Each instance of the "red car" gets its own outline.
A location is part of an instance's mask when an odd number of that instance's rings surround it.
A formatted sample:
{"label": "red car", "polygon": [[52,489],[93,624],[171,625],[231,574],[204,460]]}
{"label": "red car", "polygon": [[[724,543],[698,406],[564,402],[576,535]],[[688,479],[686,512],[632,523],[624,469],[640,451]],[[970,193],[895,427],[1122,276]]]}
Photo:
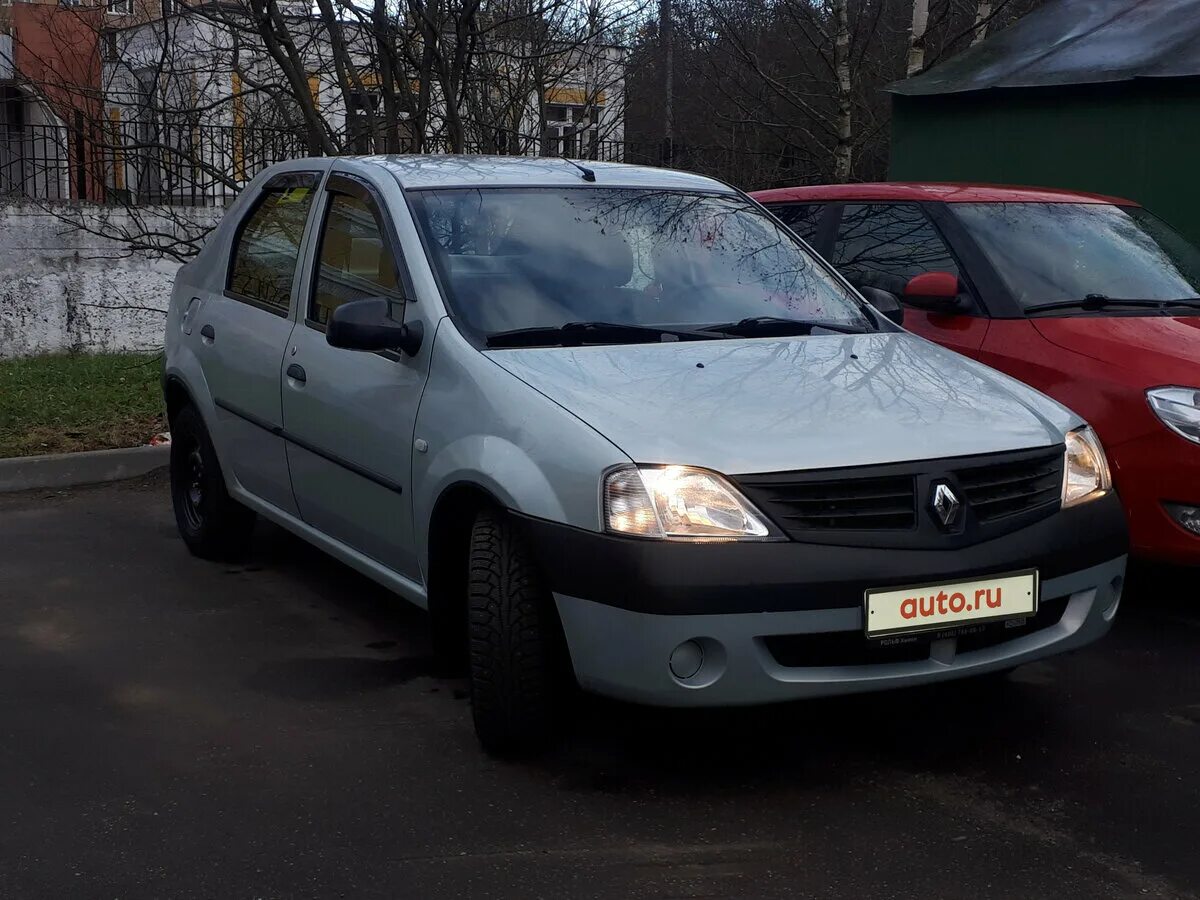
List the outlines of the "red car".
{"label": "red car", "polygon": [[1116,198],[1052,190],[978,185],[881,183],[777,189],[752,195],[828,259],[874,303],[894,307],[898,297],[906,307],[905,328],[988,364],[1048,394],[1084,416],[1101,435],[1128,518],[1134,552],[1140,557],[1191,565],[1200,564],[1200,250],[1136,203]]}

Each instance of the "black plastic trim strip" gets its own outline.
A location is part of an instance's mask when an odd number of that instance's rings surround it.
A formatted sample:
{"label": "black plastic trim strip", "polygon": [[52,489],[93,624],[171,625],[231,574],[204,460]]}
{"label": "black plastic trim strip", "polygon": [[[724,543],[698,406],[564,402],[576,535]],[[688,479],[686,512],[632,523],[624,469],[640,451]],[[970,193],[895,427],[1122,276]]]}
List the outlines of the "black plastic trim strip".
{"label": "black plastic trim strip", "polygon": [[261,418],[221,399],[214,397],[214,404],[227,412],[277,436],[298,447],[322,458],[361,477],[397,494],[403,494],[403,486],[395,481],[352,462],[292,434],[281,426],[272,424]]}
{"label": "black plastic trim strip", "polygon": [[264,183],[262,189],[263,193],[282,192],[296,188],[315,188],[323,173],[318,171],[306,170],[279,173]]}
{"label": "black plastic trim strip", "polygon": [[214,396],[214,405],[276,436],[282,436],[283,432],[282,426],[273,424],[241,408]]}
{"label": "black plastic trim strip", "polygon": [[783,542],[690,542],[637,539],[595,532],[512,513],[525,532],[548,587],[555,592],[633,611],[661,615],[683,615],[861,608],[865,590],[965,580],[1036,567],[1043,582],[1116,559],[1128,553],[1128,531],[1118,496],[1112,495],[1055,514],[1015,532],[967,547],[928,549],[882,549],[874,547]]}

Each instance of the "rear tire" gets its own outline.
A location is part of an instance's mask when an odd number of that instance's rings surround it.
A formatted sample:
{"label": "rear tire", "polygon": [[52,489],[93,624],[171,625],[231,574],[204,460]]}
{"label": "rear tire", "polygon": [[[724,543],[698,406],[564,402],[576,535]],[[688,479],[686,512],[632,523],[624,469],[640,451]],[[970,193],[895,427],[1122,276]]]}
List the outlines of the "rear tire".
{"label": "rear tire", "polygon": [[227,559],[244,555],[248,548],[256,514],[231,498],[226,489],[223,475],[212,442],[199,412],[192,405],[186,405],[175,414],[171,422],[170,483],[175,517],[180,535],[192,553],[206,559]]}
{"label": "rear tire", "polygon": [[486,509],[477,514],[471,533],[468,592],[470,682],[473,718],[477,735],[486,752],[502,757],[545,749],[562,730],[565,696],[574,685],[553,599],[544,588],[528,547],[511,519],[498,510]]}

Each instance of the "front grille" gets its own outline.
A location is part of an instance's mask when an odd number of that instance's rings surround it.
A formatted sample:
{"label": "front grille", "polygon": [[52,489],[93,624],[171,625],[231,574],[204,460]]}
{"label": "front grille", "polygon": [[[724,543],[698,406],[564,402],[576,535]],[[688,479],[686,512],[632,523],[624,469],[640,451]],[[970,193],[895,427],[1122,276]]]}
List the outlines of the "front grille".
{"label": "front grille", "polygon": [[1058,502],[1061,497],[1063,453],[1057,449],[1034,458],[955,470],[954,474],[965,495],[966,500],[979,522],[986,523],[1045,505]]}
{"label": "front grille", "polygon": [[909,640],[868,640],[861,631],[770,636],[763,638],[765,647],[779,665],[790,668],[822,668],[846,666],[862,666],[914,662],[929,659],[931,641],[927,635],[921,635]]}
{"label": "front grille", "polygon": [[789,530],[824,529],[911,529],[916,524],[915,481],[912,476],[877,478],[856,478],[840,480],[805,482],[791,482],[787,480],[756,482],[754,494],[756,500],[772,511],[782,527]]}
{"label": "front grille", "polygon": [[[1062,478],[1063,447],[1058,447],[850,468],[737,475],[734,480],[750,500],[792,538],[804,542],[885,548],[938,549],[967,546],[1007,534],[1053,514],[1058,509]],[[950,526],[943,524],[932,509],[933,494],[940,483],[949,486],[964,509]]]}
{"label": "front grille", "polygon": [[944,631],[869,640],[861,631],[767,636],[762,639],[766,648],[779,665],[790,668],[821,668],[843,666],[861,666],[922,661],[929,658],[933,640],[946,637],[956,637],[956,655],[983,650],[1058,624],[1065,612],[1069,596],[1042,602],[1036,614],[1022,619],[966,625]]}

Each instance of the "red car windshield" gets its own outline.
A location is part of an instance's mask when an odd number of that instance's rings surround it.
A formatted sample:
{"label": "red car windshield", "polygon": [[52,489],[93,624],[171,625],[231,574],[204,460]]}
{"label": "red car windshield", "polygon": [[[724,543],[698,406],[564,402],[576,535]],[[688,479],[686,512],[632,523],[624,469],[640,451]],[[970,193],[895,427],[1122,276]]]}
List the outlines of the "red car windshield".
{"label": "red car windshield", "polygon": [[1064,301],[1080,301],[1090,295],[1143,300],[1178,300],[1200,296],[1200,250],[1160,220],[1141,208],[1125,208],[1104,204],[1041,203],[952,204],[954,212],[986,254],[1018,302],[1024,307]]}

